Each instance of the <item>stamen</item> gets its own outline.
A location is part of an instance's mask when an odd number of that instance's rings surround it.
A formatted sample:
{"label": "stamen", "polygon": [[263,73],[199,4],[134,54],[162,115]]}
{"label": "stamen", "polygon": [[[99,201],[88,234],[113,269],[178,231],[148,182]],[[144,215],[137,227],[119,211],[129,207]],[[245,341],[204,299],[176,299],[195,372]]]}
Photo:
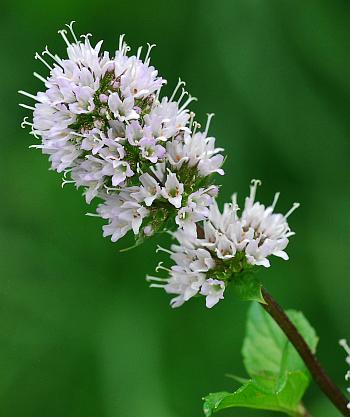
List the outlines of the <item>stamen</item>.
{"label": "stamen", "polygon": [[62,62],[60,58],[56,55],[54,55],[49,51],[47,46],[45,46],[45,49],[42,53],[42,55],[46,55],[45,54],[51,57],[54,61],[60,65],[61,65],[61,61]]}
{"label": "stamen", "polygon": [[122,191],[122,189],[121,188],[109,187],[108,186],[104,184],[103,186],[106,190],[107,194],[108,194],[112,191]]}
{"label": "stamen", "polygon": [[20,103],[19,106],[20,106],[27,109],[34,111],[35,109],[34,107],[26,105],[27,104]]}
{"label": "stamen", "polygon": [[19,90],[18,93],[33,99],[34,100],[39,102],[43,102],[41,101],[35,96],[29,93],[22,90]]}
{"label": "stamen", "polygon": [[63,179],[62,182],[61,187],[63,188],[66,184],[75,183],[75,181],[73,180],[69,180]]}
{"label": "stamen", "polygon": [[164,285],[158,284],[151,284],[150,287],[153,288],[164,288]]}
{"label": "stamen", "polygon": [[121,55],[126,55],[127,52],[131,49],[124,41],[125,34],[122,34],[119,39],[119,51],[123,54]]}
{"label": "stamen", "polygon": [[95,213],[90,213],[89,212],[85,213],[86,216],[93,217],[101,217],[99,215]]}
{"label": "stamen", "polygon": [[35,72],[32,74],[41,81],[45,83],[46,83],[47,80],[39,74]]}
{"label": "stamen", "polygon": [[215,114],[213,113],[209,114],[207,114],[207,121],[204,133],[206,138],[208,133],[210,125],[212,119]]}
{"label": "stamen", "polygon": [[35,55],[35,59],[39,59],[51,72],[53,69],[37,52]]}
{"label": "stamen", "polygon": [[167,268],[162,265],[163,263],[164,262],[159,262],[159,263],[155,270],[157,271],[155,272],[159,272],[159,270],[163,270],[169,273],[171,273],[171,270]]}
{"label": "stamen", "polygon": [[20,126],[22,127],[20,128],[26,128],[24,127],[29,126],[33,127],[33,123],[31,123],[27,121],[28,117],[27,115],[26,118],[25,116]]}
{"label": "stamen", "polygon": [[121,34],[119,38],[119,51],[121,51],[122,52],[124,48],[124,40],[125,34]]}
{"label": "stamen", "polygon": [[199,130],[201,127],[200,123],[199,123],[195,121],[193,123],[194,127],[193,134],[194,136],[198,127]]}
{"label": "stamen", "polygon": [[237,193],[234,193],[231,198],[232,204],[238,207],[236,208],[239,209],[237,202]]}
{"label": "stamen", "polygon": [[92,35],[91,33],[87,33],[87,34],[80,35],[80,37],[86,39],[84,40],[89,42],[89,37],[93,36]]}
{"label": "stamen", "polygon": [[175,88],[169,100],[169,101],[173,101],[178,90],[181,86],[181,85],[185,86],[187,84],[179,78],[178,83]]}
{"label": "stamen", "polygon": [[250,188],[250,197],[249,197],[252,202],[254,202],[256,194],[257,186],[259,186],[261,185],[261,181],[256,179],[252,179],[254,180],[251,180],[251,184],[252,184]]}
{"label": "stamen", "polygon": [[169,279],[157,277],[148,275],[146,277],[146,281],[149,282],[155,281],[160,282],[167,282],[168,280]]}
{"label": "stamen", "polygon": [[280,195],[280,192],[277,192],[274,197],[273,204],[272,202],[271,208],[274,210]]}
{"label": "stamen", "polygon": [[141,46],[140,46],[137,51],[137,53],[136,58],[139,59],[140,59],[140,58],[142,51],[143,47]]}
{"label": "stamen", "polygon": [[67,31],[64,29],[60,30],[58,32],[61,36],[68,47],[71,45],[67,38]]}
{"label": "stamen", "polygon": [[339,340],[339,345],[346,351],[347,355],[349,355],[350,357],[350,348],[347,343],[346,339],[343,339]]}
{"label": "stamen", "polygon": [[71,23],[64,25],[67,27],[68,27],[72,35],[75,42],[78,43],[80,42],[78,40],[73,29],[73,24],[76,22],[74,21],[69,22]]}
{"label": "stamen", "polygon": [[185,109],[191,102],[196,101],[197,101],[197,98],[195,97],[189,96],[189,97],[182,106],[179,110],[179,113]]}
{"label": "stamen", "polygon": [[145,63],[148,64],[149,64],[150,60],[150,53],[152,49],[152,48],[156,46],[156,44],[151,44],[147,43],[148,47],[148,49],[145,59]]}
{"label": "stamen", "polygon": [[[87,33],[87,34],[80,35],[80,39],[81,38],[85,39],[85,44],[89,45],[90,46],[89,36],[90,37],[92,37],[92,34],[91,33]],[[78,44],[80,48],[80,41]]]}
{"label": "stamen", "polygon": [[285,217],[286,220],[300,205],[300,203],[293,203],[293,205],[291,209],[286,213],[284,217]]}
{"label": "stamen", "polygon": [[37,132],[40,132],[38,131],[34,129],[34,126],[31,127],[31,132],[28,133],[32,135],[37,139],[39,139],[39,136],[37,135]]}
{"label": "stamen", "polygon": [[177,101],[179,108],[180,106],[181,101],[185,95],[188,95],[188,92],[183,88],[182,87],[182,92],[178,100]]}
{"label": "stamen", "polygon": [[173,254],[173,252],[160,246],[161,245],[157,245],[156,253],[157,253],[161,251],[171,255]]}
{"label": "stamen", "polygon": [[194,120],[195,114],[194,112],[190,112],[189,128],[192,130],[192,125]]}

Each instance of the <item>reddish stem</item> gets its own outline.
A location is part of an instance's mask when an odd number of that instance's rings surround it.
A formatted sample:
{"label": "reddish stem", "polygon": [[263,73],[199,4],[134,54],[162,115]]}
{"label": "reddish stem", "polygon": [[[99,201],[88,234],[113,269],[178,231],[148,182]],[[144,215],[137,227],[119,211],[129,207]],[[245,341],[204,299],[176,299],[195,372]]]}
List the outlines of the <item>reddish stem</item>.
{"label": "reddish stem", "polygon": [[312,352],[302,336],[283,310],[279,305],[263,287],[262,292],[266,304],[260,304],[266,310],[279,326],[296,349],[304,361],[315,381],[323,392],[341,413],[346,417],[350,417],[350,409],[347,408],[348,400],[330,378],[320,364],[317,358]]}

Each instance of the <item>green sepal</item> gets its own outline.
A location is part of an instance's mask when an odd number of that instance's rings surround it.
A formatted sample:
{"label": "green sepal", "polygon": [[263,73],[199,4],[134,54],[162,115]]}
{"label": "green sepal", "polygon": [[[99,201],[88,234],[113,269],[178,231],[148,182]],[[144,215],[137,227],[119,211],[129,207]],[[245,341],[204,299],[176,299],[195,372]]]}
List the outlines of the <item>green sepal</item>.
{"label": "green sepal", "polygon": [[260,303],[266,304],[266,303],[262,294],[262,284],[260,280],[256,276],[253,272],[249,271],[235,275],[232,281],[232,286],[236,294],[241,300],[248,301],[256,301]]}

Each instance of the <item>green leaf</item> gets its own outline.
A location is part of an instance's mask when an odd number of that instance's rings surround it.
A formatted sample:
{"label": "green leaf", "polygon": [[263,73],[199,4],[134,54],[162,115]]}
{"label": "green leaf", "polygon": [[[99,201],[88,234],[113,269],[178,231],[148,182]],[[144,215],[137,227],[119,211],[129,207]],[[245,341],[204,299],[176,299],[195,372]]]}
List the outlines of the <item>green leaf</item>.
{"label": "green leaf", "polygon": [[[308,372],[306,366],[293,346],[276,323],[258,304],[254,303],[249,310],[245,337],[242,351],[245,367],[249,375],[256,378],[262,374],[268,372],[277,376],[277,389],[281,389],[286,382],[287,372],[300,370],[308,376]],[[315,352],[318,341],[315,331],[301,313],[290,309],[286,313],[308,344],[312,352]]]}
{"label": "green leaf", "polygon": [[257,301],[260,303],[265,303],[261,290],[262,290],[262,284],[260,280],[256,277],[254,273],[250,272],[244,272],[246,273],[239,274],[234,278],[232,282],[234,290],[240,299],[247,301]]}
{"label": "green leaf", "polygon": [[270,391],[267,386],[263,389],[255,380],[250,380],[234,393],[221,392],[208,395],[205,399],[203,409],[206,417],[210,417],[213,413],[227,408],[244,407],[248,408],[283,412],[294,417],[298,417],[304,415],[304,410],[300,402],[303,394],[308,384],[308,379],[303,372],[297,371],[288,374],[286,384],[282,390],[278,392],[274,392],[272,388],[274,382],[272,379]]}
{"label": "green leaf", "polygon": [[[208,395],[204,400],[204,412],[207,417],[224,408],[243,407],[283,412],[294,417],[302,416],[304,412],[301,402],[302,397],[310,382],[310,377],[307,369],[299,355],[282,331],[274,321],[259,304],[254,302],[248,313],[247,327],[242,352],[246,369],[250,377],[248,381],[242,380],[242,386],[234,393],[221,392]],[[301,313],[291,310],[286,313],[308,344],[311,350],[315,352],[318,340],[315,331]]]}

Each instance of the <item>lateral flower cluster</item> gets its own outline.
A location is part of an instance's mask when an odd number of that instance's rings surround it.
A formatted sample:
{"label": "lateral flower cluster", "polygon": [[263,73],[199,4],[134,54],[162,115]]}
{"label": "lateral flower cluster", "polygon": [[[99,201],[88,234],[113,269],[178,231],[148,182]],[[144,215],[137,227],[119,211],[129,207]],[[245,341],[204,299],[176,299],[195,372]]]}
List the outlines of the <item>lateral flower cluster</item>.
{"label": "lateral flower cluster", "polygon": [[83,35],[78,39],[74,32],[72,23],[64,30],[59,31],[67,46],[67,58],[63,59],[51,53],[46,46],[42,54],[34,55],[49,69],[49,76],[45,78],[38,74],[33,74],[45,84],[45,91],[33,95],[24,91],[19,92],[37,101],[34,107],[22,104],[26,108],[33,110],[33,122],[24,120],[22,126],[30,125],[32,135],[42,141],[36,147],[49,156],[52,169],[63,174],[63,184],[72,183],[84,189],[85,198],[89,204],[95,197],[101,201],[97,209],[97,215],[107,220],[108,224],[104,226],[104,236],[111,236],[112,241],[117,241],[131,229],[139,240],[165,228],[167,224],[174,219],[178,227],[186,227],[189,223],[204,220],[209,212],[209,207],[218,190],[213,184],[211,176],[215,173],[223,175],[221,149],[215,147],[215,138],[208,136],[211,114],[204,131],[197,131],[200,125],[194,121],[194,113],[189,111],[188,106],[194,99],[183,89],[184,83],[180,80],[171,97],[160,97],[161,88],[166,82],[150,64],[150,53],[153,45],[148,45],[147,53],[142,61],[142,47],[138,48],[136,55],[129,56],[130,48],[124,41],[124,35],[120,37],[118,49],[113,56],[101,51],[102,40],[92,47],[89,40],[90,34]]}
{"label": "lateral flower cluster", "polygon": [[163,288],[167,293],[176,295],[171,301],[172,307],[178,307],[196,295],[203,295],[206,299],[206,305],[209,309],[223,299],[225,289],[236,276],[251,269],[255,266],[270,267],[269,257],[273,255],[287,260],[288,256],[285,250],[291,236],[295,234],[290,230],[287,220],[288,216],[300,205],[296,202],[291,209],[284,215],[273,212],[280,193],[276,194],[273,203],[267,207],[260,203],[255,201],[256,190],[261,181],[253,180],[250,189],[250,194],[245,200],[244,208],[240,216],[236,193],[232,197],[232,203],[225,203],[222,214],[215,200],[211,206],[206,220],[192,228],[182,229],[174,232],[173,236],[179,243],[171,245],[171,251],[160,247],[157,249],[167,252],[175,263],[169,270],[160,263],[156,271],[165,270],[169,277],[163,278],[148,276],[148,280],[152,282],[151,286]]}

